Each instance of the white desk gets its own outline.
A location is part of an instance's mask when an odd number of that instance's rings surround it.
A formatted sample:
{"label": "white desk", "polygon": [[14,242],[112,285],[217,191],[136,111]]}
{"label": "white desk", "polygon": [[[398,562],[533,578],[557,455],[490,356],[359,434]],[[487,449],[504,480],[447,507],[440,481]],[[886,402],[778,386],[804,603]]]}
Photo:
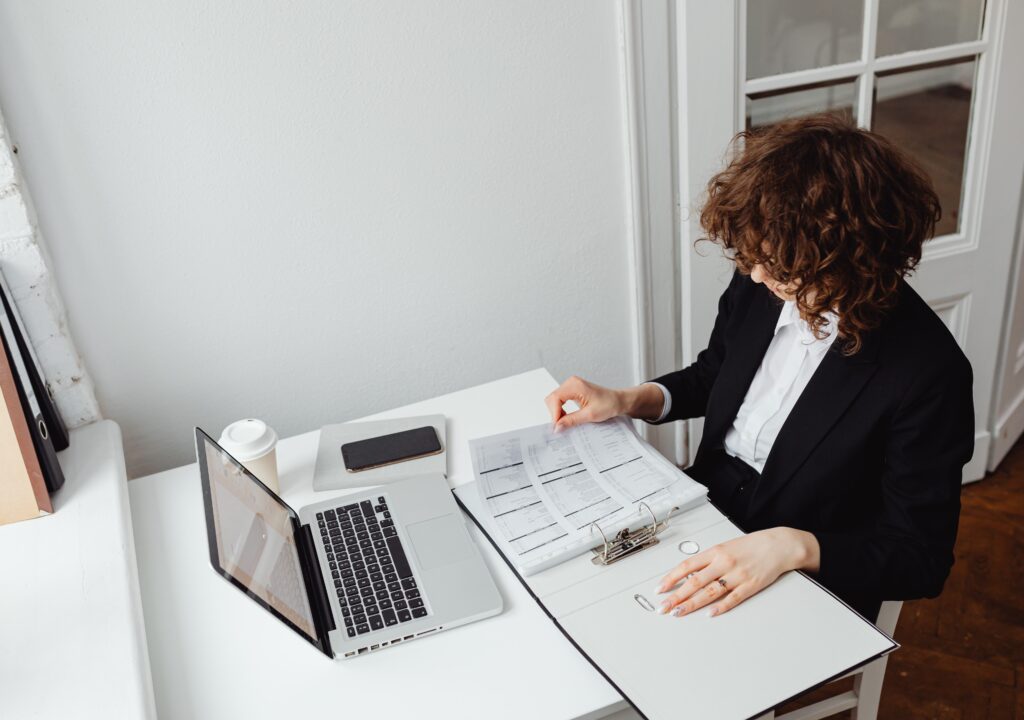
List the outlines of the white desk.
{"label": "white desk", "polygon": [[105,421],[71,431],[71,447],[59,455],[66,479],[64,487],[54,495],[55,514],[0,527],[0,717],[13,719],[42,718],[154,718],[155,714],[127,494],[127,486],[120,430],[114,422]]}
{"label": "white desk", "polygon": [[[506,603],[502,615],[391,649],[349,660],[331,661],[218,576],[210,567],[199,477],[195,464],[131,481],[130,494],[157,709],[161,719],[320,717],[327,713],[344,717],[536,719],[597,718],[626,706],[617,693],[562,636],[471,523],[471,531],[485,555]],[[546,370],[541,369],[365,418],[374,419],[443,412],[448,418],[449,481],[456,486],[473,479],[466,440],[547,421],[543,397],[558,385]],[[310,489],[319,433],[313,432],[281,441],[278,452],[282,495],[295,508],[345,491],[315,493]]]}

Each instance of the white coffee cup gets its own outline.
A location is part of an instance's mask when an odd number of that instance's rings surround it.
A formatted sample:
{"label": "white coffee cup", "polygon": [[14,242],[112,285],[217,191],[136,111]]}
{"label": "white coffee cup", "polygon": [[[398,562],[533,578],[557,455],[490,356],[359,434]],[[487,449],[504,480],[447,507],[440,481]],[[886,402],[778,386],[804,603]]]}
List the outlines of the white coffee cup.
{"label": "white coffee cup", "polygon": [[256,419],[245,419],[230,424],[224,429],[218,442],[229,454],[241,463],[266,486],[276,493],[280,493],[279,487],[276,454],[277,433],[263,421]]}

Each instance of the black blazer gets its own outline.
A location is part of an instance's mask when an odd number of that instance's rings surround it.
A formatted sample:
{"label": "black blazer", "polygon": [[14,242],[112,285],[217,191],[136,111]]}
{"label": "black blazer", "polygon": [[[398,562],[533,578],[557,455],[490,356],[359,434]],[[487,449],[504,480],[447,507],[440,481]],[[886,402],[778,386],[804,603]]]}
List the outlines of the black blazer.
{"label": "black blazer", "polygon": [[[862,349],[853,356],[843,356],[839,339],[832,345],[782,426],[743,514],[732,519],[747,531],[785,525],[812,532],[821,544],[819,581],[873,621],[882,600],[938,596],[951,569],[959,514],[962,468],[973,455],[974,433],[971,366],[942,321],[909,285],[902,281],[898,301],[879,328],[864,335]],[[661,422],[705,416],[704,432],[691,472],[709,487],[712,500],[725,491],[715,485],[726,480],[700,473],[702,464],[720,448],[772,338],[782,304],[771,292],[737,272],[722,297],[709,345],[691,366],[656,379],[671,393],[671,412]]]}

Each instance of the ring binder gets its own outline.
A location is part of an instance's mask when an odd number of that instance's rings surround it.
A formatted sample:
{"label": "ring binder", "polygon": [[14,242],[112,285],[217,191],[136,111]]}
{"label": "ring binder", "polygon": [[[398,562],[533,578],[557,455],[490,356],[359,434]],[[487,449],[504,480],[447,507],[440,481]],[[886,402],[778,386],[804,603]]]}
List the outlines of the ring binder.
{"label": "ring binder", "polygon": [[592,549],[594,556],[591,560],[593,564],[607,566],[659,543],[658,535],[668,526],[668,521],[679,507],[672,507],[664,521],[659,522],[650,507],[645,502],[640,502],[639,507],[647,510],[651,517],[653,523],[631,531],[628,527],[621,530],[609,541],[603,530],[597,522],[591,523],[591,533],[596,529],[602,535],[603,545]]}

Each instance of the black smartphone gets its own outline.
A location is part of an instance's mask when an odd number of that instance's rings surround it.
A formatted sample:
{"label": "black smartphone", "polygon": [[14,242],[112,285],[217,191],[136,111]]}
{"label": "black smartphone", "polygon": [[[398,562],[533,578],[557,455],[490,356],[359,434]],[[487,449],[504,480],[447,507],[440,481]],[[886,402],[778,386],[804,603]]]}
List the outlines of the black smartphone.
{"label": "black smartphone", "polygon": [[414,429],[348,443],[341,446],[343,461],[348,472],[356,472],[384,466],[403,461],[440,453],[442,449],[436,430],[431,425]]}

